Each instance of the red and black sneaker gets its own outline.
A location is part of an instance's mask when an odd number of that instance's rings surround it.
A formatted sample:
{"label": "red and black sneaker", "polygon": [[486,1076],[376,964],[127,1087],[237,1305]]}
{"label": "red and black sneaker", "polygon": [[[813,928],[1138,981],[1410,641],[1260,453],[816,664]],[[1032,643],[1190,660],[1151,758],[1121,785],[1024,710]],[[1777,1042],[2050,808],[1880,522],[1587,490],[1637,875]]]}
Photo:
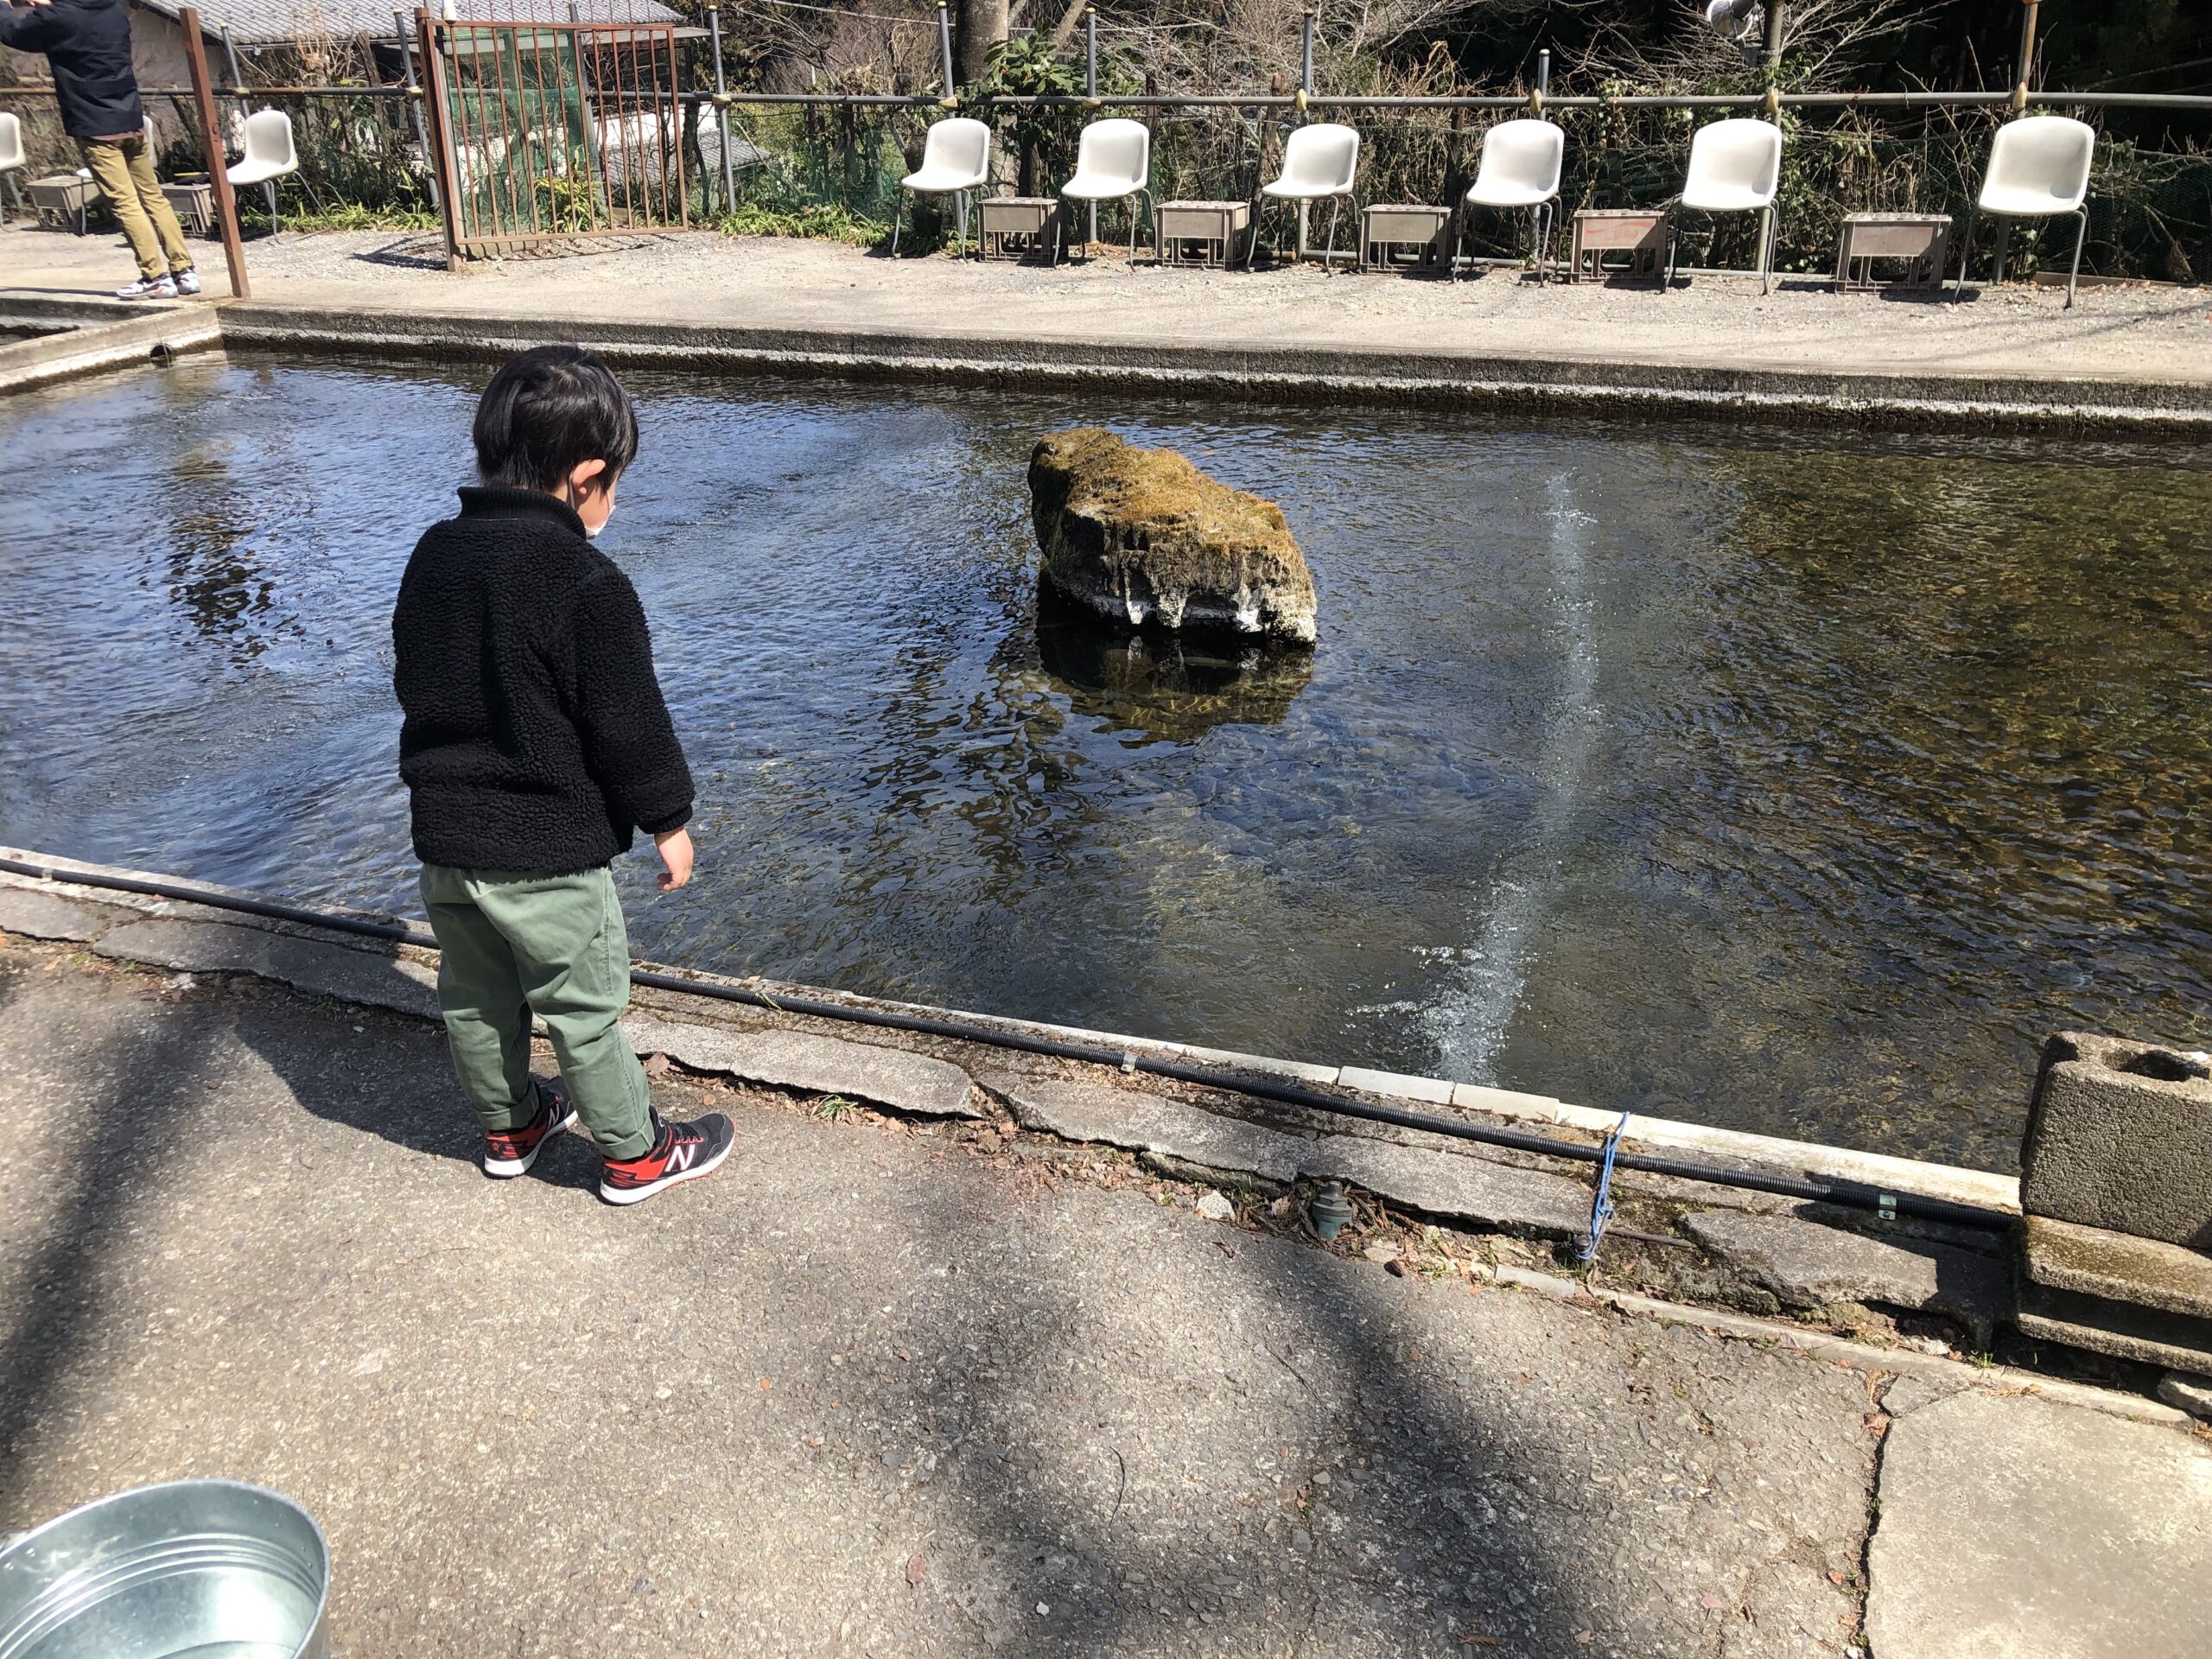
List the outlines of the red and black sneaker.
{"label": "red and black sneaker", "polygon": [[550,1136],[573,1125],[577,1117],[563,1084],[532,1078],[532,1086],[539,1103],[537,1114],[528,1124],[518,1129],[486,1133],[483,1172],[493,1179],[511,1179],[528,1173]]}
{"label": "red and black sneaker", "polygon": [[657,1135],[653,1147],[644,1155],[630,1160],[605,1160],[600,1191],[602,1199],[615,1205],[633,1205],[674,1184],[710,1173],[726,1157],[734,1143],[734,1127],[728,1116],[713,1113],[690,1122],[668,1122],[654,1110],[652,1120]]}

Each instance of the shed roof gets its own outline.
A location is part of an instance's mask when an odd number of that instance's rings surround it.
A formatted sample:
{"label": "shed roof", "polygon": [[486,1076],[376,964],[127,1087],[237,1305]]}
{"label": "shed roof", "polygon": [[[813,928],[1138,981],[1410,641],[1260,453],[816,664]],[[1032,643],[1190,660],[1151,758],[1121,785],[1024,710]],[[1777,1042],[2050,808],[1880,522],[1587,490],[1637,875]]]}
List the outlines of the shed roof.
{"label": "shed roof", "polygon": [[[387,4],[385,0],[197,0],[204,29],[219,36],[226,27],[241,47],[329,36],[346,37],[365,34],[387,40],[395,35],[395,9],[413,16],[413,3]],[[457,15],[466,21],[483,22],[679,23],[680,15],[655,0],[456,0]],[[150,10],[180,21],[185,0],[136,0]],[[433,3],[431,10],[437,16],[442,5]]]}

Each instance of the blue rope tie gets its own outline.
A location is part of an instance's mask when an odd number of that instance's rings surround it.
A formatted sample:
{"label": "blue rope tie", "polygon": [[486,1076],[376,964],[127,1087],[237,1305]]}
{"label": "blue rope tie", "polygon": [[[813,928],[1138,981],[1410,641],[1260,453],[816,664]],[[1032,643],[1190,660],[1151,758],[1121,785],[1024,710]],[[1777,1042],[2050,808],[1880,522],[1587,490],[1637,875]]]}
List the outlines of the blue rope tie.
{"label": "blue rope tie", "polygon": [[1631,1116],[1624,1111],[1605,1141],[1599,1179],[1595,1191],[1589,1227],[1578,1243],[1577,1259],[1586,1263],[1595,1261],[1606,1226],[1615,1213],[1611,1190],[1618,1147]]}

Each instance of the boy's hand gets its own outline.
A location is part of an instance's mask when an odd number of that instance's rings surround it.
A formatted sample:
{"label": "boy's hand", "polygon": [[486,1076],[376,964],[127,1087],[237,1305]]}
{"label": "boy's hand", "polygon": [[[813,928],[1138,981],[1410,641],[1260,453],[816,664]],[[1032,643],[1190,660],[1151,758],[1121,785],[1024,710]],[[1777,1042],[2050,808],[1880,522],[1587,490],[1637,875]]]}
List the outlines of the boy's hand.
{"label": "boy's hand", "polygon": [[655,844],[664,869],[657,882],[662,893],[671,892],[686,885],[692,875],[694,849],[687,829],[678,829],[655,836]]}

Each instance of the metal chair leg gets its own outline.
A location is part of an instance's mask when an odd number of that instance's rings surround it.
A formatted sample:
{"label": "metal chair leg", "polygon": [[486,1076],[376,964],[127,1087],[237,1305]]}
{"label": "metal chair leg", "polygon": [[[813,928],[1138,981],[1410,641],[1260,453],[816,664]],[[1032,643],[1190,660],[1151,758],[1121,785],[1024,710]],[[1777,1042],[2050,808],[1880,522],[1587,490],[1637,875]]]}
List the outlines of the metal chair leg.
{"label": "metal chair leg", "polygon": [[2082,250],[2085,240],[2088,216],[2085,206],[2077,211],[2077,235],[2069,276],[2067,296],[2064,308],[2069,309],[2073,307]]}
{"label": "metal chair leg", "polygon": [[903,215],[905,192],[901,191],[894,200],[894,219],[893,233],[891,242],[889,257],[895,259],[898,250],[900,225]]}
{"label": "metal chair leg", "polygon": [[1955,304],[1963,295],[1972,242],[1978,216],[1978,208],[1970,206],[1966,222],[1965,232],[1961,243],[1961,261],[1952,302]]}
{"label": "metal chair leg", "polygon": [[1256,256],[1256,247],[1260,236],[1264,213],[1264,197],[1255,207],[1252,217],[1251,234],[1248,245],[1248,251],[1245,267],[1249,272],[1253,268]]}
{"label": "metal chair leg", "polygon": [[1778,211],[1770,205],[1762,213],[1761,262],[1760,268],[1763,297],[1770,292],[1771,268],[1774,249],[1778,232]]}
{"label": "metal chair leg", "polygon": [[1333,274],[1333,251],[1334,237],[1337,232],[1342,198],[1332,197],[1332,216],[1329,233],[1325,252],[1324,269],[1325,273]]}

